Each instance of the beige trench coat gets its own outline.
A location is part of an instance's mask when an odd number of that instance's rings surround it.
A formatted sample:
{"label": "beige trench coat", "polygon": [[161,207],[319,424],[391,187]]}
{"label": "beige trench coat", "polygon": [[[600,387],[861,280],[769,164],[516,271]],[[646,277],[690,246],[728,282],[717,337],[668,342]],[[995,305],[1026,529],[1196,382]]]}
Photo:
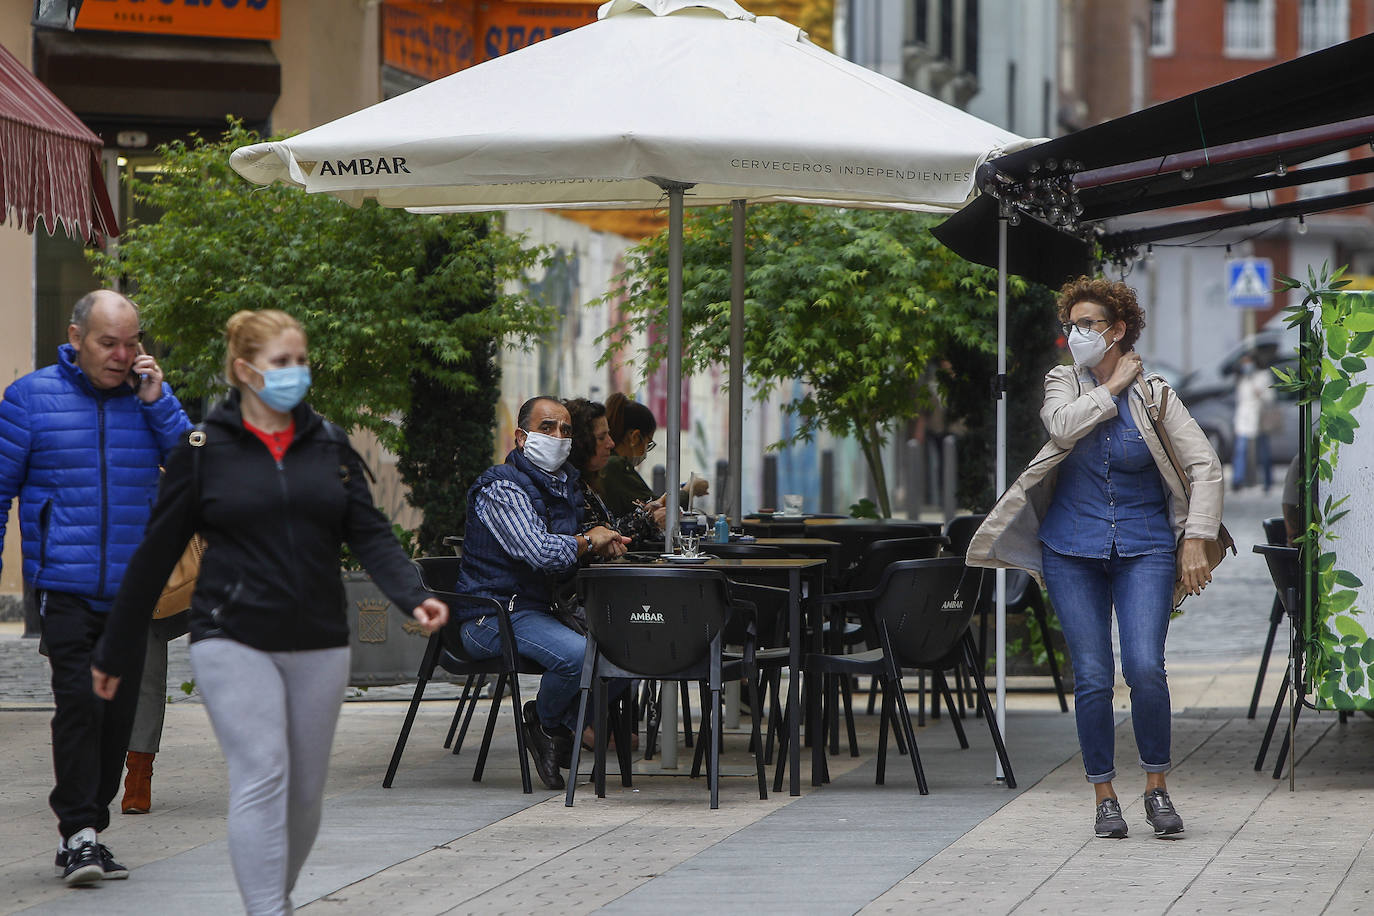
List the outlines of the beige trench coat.
{"label": "beige trench coat", "polygon": [[[1116,416],[1117,408],[1107,387],[1098,384],[1090,370],[1080,370],[1075,366],[1057,366],[1045,378],[1045,398],[1040,414],[1051,438],[999,500],[975,534],[967,551],[967,563],[972,566],[1019,568],[1028,571],[1041,581],[1041,547],[1037,530],[1051,503],[1059,465],[1077,442],[1103,420]],[[1161,376],[1153,375],[1127,389],[1129,408],[1170,493],[1168,509],[1176,539],[1191,538],[1215,540],[1221,522],[1224,487],[1221,462],[1197,423]],[[1169,391],[1163,424],[1193,489],[1191,503],[1152,425],[1145,400],[1147,393],[1154,408],[1165,390]]]}

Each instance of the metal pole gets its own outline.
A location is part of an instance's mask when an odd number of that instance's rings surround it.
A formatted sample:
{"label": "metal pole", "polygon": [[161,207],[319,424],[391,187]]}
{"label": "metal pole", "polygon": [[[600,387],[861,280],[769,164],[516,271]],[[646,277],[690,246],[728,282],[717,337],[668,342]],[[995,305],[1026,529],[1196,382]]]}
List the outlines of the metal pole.
{"label": "metal pole", "polygon": [[[998,247],[999,251],[997,348],[996,427],[997,450],[996,454],[995,491],[999,495],[1005,491],[1007,485],[1006,451],[1007,447],[1006,382],[1007,266],[1007,220],[1004,215],[998,222]],[[1005,743],[1010,744],[1006,729],[1005,703],[1006,697],[1006,569],[998,568],[995,573],[996,631],[995,639],[996,657],[996,713],[998,725]],[[1004,776],[999,759],[996,764],[996,777],[1001,780]]]}
{"label": "metal pole", "polygon": [[659,734],[659,748],[660,768],[665,769],[676,769],[678,765],[678,748],[677,744],[679,727],[678,706],[679,701],[678,682],[674,680],[665,680],[660,682]]}
{"label": "metal pole", "polygon": [[732,260],[731,315],[729,351],[729,425],[728,458],[732,472],[727,506],[731,525],[736,526],[742,524],[743,436],[743,368],[746,202],[742,199],[732,200]]}
{"label": "metal pole", "polygon": [[668,376],[667,389],[666,493],[665,548],[671,552],[676,542],[680,518],[678,491],[681,483],[680,468],[682,354],[683,240],[683,198],[686,185],[665,182],[669,197],[668,301],[669,307],[667,341]]}

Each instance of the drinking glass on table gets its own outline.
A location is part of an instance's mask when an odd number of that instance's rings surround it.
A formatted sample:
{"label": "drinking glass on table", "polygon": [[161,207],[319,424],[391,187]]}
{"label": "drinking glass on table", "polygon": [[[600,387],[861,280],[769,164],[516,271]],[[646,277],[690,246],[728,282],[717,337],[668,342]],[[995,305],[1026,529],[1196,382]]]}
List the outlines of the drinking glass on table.
{"label": "drinking glass on table", "polygon": [[804,500],[802,494],[784,494],[782,498],[783,506],[783,514],[790,516],[802,515],[803,510]]}
{"label": "drinking glass on table", "polygon": [[700,516],[685,512],[680,519],[677,541],[678,553],[686,557],[695,557],[700,556],[699,544],[704,530],[704,521]]}

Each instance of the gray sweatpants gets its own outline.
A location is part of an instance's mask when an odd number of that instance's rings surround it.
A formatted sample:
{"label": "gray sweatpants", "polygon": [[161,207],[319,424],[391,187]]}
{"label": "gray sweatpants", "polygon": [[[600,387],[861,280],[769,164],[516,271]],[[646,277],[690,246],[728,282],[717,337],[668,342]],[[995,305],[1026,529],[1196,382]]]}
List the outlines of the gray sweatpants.
{"label": "gray sweatpants", "polygon": [[349,647],[292,652],[264,652],[226,638],[211,638],[194,643],[189,651],[195,678],[227,762],[230,791],[228,829],[231,860],[245,908],[250,915],[291,913],[290,892],[318,833],[331,744],[350,668]]}

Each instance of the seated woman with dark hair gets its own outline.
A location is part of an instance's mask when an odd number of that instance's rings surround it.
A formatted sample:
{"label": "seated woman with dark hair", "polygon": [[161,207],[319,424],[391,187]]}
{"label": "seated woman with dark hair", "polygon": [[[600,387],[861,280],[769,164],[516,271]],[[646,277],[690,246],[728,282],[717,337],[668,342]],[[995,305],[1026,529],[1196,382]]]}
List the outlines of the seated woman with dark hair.
{"label": "seated woman with dark hair", "polygon": [[582,522],[584,526],[604,525],[632,539],[631,549],[642,549],[652,546],[650,542],[661,540],[660,528],[664,511],[661,505],[647,511],[632,502],[628,512],[618,514],[612,511],[596,488],[596,484],[611,457],[615,443],[609,431],[606,406],[584,398],[574,398],[563,402],[571,416],[573,432],[569,462],[581,473],[580,484],[582,495]]}
{"label": "seated woman with dark hair", "polygon": [[655,495],[636,469],[655,446],[653,439],[657,424],[652,412],[646,405],[628,399],[623,393],[615,392],[608,398],[604,409],[609,437],[613,441],[612,452],[606,460],[594,484],[609,510],[616,515],[623,515],[655,500]]}
{"label": "seated woman with dark hair", "polygon": [[[653,515],[657,525],[661,528],[665,515],[665,494],[656,497],[637,469],[656,445],[654,440],[657,424],[652,412],[647,406],[627,398],[623,393],[615,392],[606,400],[605,409],[609,435],[615,445],[601,472],[593,477],[592,483],[613,515],[622,517],[641,509]],[[697,477],[694,487],[695,496],[706,495],[709,485],[705,478]],[[684,489],[680,494],[680,504],[685,507],[689,500]]]}

